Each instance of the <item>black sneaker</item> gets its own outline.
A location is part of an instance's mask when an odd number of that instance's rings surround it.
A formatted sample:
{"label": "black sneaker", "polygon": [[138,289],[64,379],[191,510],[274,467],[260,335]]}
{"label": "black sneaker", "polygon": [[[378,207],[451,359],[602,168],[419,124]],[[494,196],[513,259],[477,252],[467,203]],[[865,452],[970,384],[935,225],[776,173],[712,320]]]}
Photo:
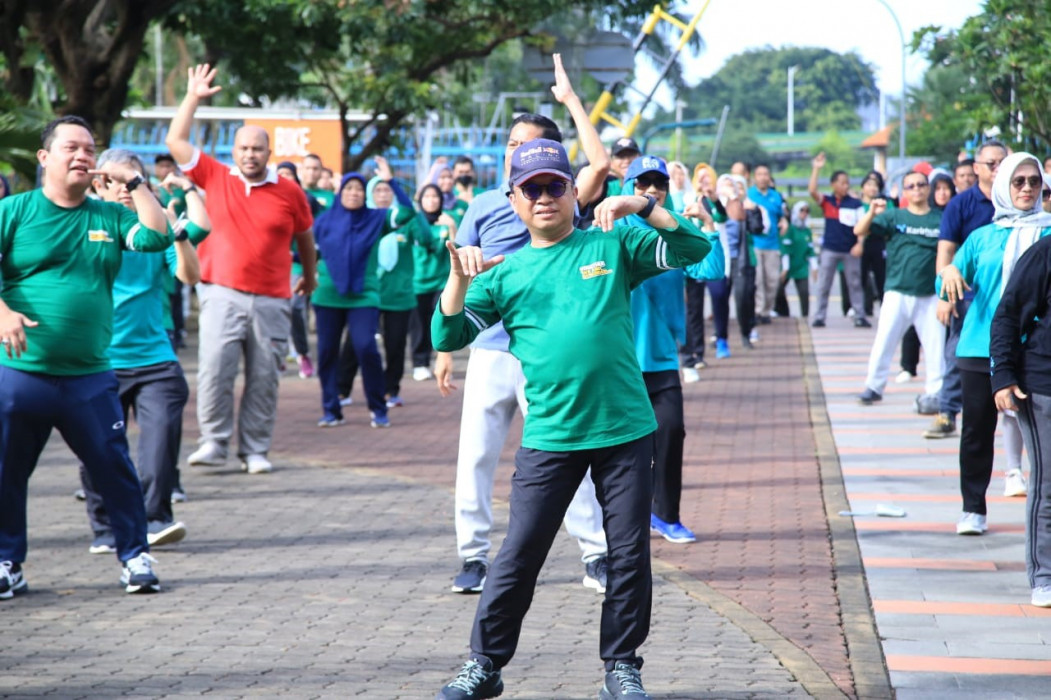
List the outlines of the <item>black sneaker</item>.
{"label": "black sneaker", "polygon": [[143,553],[138,556],[125,562],[120,581],[127,593],[145,593],[160,592],[159,580],[152,570],[151,564],[157,561],[147,553]]}
{"label": "black sneaker", "polygon": [[826,327],[826,323],[824,319],[816,319],[811,324],[813,328],[822,328]]}
{"label": "black sneaker", "polygon": [[643,661],[639,658],[637,665],[629,662],[617,661],[613,670],[606,673],[603,687],[599,696],[600,700],[617,700],[621,699],[638,700],[651,700],[651,696],[647,694],[642,684],[640,670]]}
{"label": "black sneaker", "polygon": [[601,556],[586,563],[585,568],[585,576],[582,582],[585,587],[593,589],[599,593],[605,593],[607,583],[608,561],[606,556]]}
{"label": "black sneaker", "polygon": [[864,392],[858,397],[859,403],[866,405],[870,405],[882,400],[882,395],[879,393],[867,387]]}
{"label": "black sneaker", "polygon": [[487,566],[486,562],[479,560],[469,560],[464,563],[460,574],[455,578],[451,588],[453,592],[468,594],[481,592],[485,583],[487,572]]}
{"label": "black sneaker", "polygon": [[486,659],[482,660],[470,659],[463,666],[455,679],[441,689],[436,696],[435,700],[479,700],[498,697],[503,693],[503,684],[500,671],[493,669],[491,660]]}
{"label": "black sneaker", "polygon": [[864,317],[859,317],[854,319],[854,327],[859,328],[871,328],[872,324]]}
{"label": "black sneaker", "polygon": [[12,561],[0,561],[0,599],[11,599],[14,595],[28,592],[28,586],[23,574],[21,564],[10,562]]}

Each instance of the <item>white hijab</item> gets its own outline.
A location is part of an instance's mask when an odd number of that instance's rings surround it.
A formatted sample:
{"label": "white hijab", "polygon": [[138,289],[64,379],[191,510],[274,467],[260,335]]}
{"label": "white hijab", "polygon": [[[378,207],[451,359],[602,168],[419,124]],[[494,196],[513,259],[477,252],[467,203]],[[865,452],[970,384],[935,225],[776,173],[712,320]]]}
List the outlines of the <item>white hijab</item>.
{"label": "white hijab", "polygon": [[[1017,260],[1039,239],[1046,228],[1051,227],[1051,215],[1042,210],[1042,197],[1038,194],[1032,208],[1025,210],[1021,210],[1014,206],[1011,197],[1011,182],[1018,168],[1024,163],[1032,163],[1042,179],[1042,167],[1040,161],[1033,155],[1023,152],[1017,152],[1006,157],[1000,165],[992,187],[992,201],[995,210],[993,220],[998,226],[1010,228],[1011,232],[1006,244],[1002,266],[1001,294],[1006,286]],[[1041,181],[1040,190],[1044,187]]]}

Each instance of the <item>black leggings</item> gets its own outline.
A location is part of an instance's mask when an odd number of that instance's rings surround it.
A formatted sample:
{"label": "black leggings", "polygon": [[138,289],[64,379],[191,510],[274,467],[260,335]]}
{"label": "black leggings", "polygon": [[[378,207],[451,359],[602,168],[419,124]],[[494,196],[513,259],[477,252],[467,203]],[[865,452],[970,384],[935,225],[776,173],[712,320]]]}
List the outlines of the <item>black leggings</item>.
{"label": "black leggings", "polygon": [[989,371],[975,371],[959,367],[963,395],[963,414],[959,454],[960,474],[960,485],[964,512],[986,515],[986,492],[990,484],[994,463],[995,431],[997,426],[998,414],[992,395]]}

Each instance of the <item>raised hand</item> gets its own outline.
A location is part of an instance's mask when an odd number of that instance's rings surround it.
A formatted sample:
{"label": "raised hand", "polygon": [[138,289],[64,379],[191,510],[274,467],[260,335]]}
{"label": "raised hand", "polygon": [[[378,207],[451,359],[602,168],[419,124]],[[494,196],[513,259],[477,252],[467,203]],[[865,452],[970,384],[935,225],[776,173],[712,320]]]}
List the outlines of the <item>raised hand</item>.
{"label": "raised hand", "polygon": [[887,203],[885,199],[879,198],[873,200],[870,205],[870,207],[874,215],[878,215],[884,212],[887,207]]}
{"label": "raised hand", "polygon": [[576,96],[568,76],[563,66],[560,54],[556,53],[552,55],[554,65],[554,72],[555,84],[551,88],[553,95],[558,102],[563,104],[569,99]]}
{"label": "raised hand", "polygon": [[88,173],[97,176],[108,186],[108,181],[111,180],[120,184],[125,184],[135,177],[141,175],[138,171],[127,164],[113,161],[107,161],[100,168],[89,170]]}
{"label": "raised hand", "polygon": [[459,277],[469,279],[485,272],[504,261],[505,256],[500,254],[485,261],[481,248],[473,246],[465,246],[458,249],[452,241],[447,240],[445,244],[450,253],[452,272]]}
{"label": "raised hand", "polygon": [[818,170],[822,169],[826,164],[826,157],[823,151],[818,154],[812,160],[812,167]]}
{"label": "raised hand", "polygon": [[393,173],[386,158],[378,155],[374,157],[376,163],[376,167],[375,171],[377,176],[381,178],[381,180],[388,182],[394,178]]}
{"label": "raised hand", "polygon": [[217,69],[213,68],[208,64],[200,64],[188,69],[188,73],[187,94],[200,99],[208,98],[222,90],[221,86],[211,84],[217,74]]}
{"label": "raised hand", "polygon": [[647,206],[648,202],[647,198],[639,195],[623,195],[610,197],[601,202],[595,209],[594,224],[606,232],[610,231],[614,228],[615,220],[633,214],[637,213]]}
{"label": "raised hand", "polygon": [[171,193],[173,189],[177,187],[184,190],[188,189],[194,185],[187,177],[171,172],[165,178],[159,185],[162,188]]}

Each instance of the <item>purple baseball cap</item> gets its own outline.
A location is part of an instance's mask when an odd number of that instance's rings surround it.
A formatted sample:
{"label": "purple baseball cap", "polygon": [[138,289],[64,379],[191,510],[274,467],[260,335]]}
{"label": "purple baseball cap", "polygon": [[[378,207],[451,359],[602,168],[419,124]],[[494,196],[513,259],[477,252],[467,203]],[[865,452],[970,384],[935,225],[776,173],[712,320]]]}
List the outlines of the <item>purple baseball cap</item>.
{"label": "purple baseball cap", "polygon": [[509,180],[512,185],[518,185],[536,176],[544,174],[556,175],[565,179],[572,183],[575,178],[564,146],[559,142],[547,139],[535,139],[519,146],[512,154]]}

